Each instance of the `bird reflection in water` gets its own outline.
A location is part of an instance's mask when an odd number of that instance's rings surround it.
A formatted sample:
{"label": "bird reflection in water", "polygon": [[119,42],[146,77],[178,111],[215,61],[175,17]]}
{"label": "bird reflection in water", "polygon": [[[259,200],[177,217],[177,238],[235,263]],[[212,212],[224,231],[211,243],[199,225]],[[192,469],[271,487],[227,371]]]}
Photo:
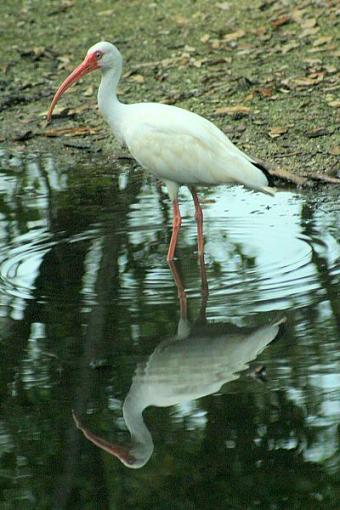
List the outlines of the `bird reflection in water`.
{"label": "bird reflection in water", "polygon": [[269,325],[255,328],[240,328],[233,325],[222,323],[209,324],[206,320],[206,308],[208,297],[208,290],[203,257],[199,259],[202,279],[200,317],[194,325],[189,322],[187,315],[187,300],[185,289],[175,263],[169,263],[178,291],[180,307],[180,316],[176,336],[161,342],[146,360],[137,365],[131,386],[123,404],[123,415],[127,428],[131,435],[131,442],[129,446],[113,444],[94,434],[82,424],[77,416],[72,414],[76,425],[91,442],[119,459],[127,467],[137,469],[145,465],[152,455],[154,446],[151,434],[143,419],[143,410],[149,406],[165,407],[183,403],[218,392],[224,384],[240,377],[240,372],[248,368],[249,364],[276,338],[285,319],[281,318]]}

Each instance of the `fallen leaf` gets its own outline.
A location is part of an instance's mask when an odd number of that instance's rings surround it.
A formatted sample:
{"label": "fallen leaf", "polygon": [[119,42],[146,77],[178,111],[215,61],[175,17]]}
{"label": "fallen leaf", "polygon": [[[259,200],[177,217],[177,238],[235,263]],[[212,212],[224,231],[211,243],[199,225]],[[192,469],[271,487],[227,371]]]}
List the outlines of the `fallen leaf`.
{"label": "fallen leaf", "polygon": [[337,72],[338,70],[339,69],[335,66],[330,65],[326,65],[325,67],[325,71],[326,70],[328,74],[333,74]]}
{"label": "fallen leaf", "polygon": [[275,138],[279,137],[284,134],[288,132],[288,128],[282,127],[272,127],[268,133],[271,138]]}
{"label": "fallen leaf", "polygon": [[58,70],[60,70],[67,69],[70,64],[70,57],[67,55],[63,55],[65,56],[57,56],[57,61],[59,62],[58,66]]}
{"label": "fallen leaf", "polygon": [[218,39],[212,39],[211,41],[211,45],[212,49],[220,49],[222,46],[222,42]]}
{"label": "fallen leaf", "polygon": [[35,61],[39,60],[44,57],[50,57],[51,55],[49,51],[49,50],[44,47],[40,46],[35,46],[37,47],[27,48],[25,49],[20,52],[20,55],[24,57],[28,57],[32,59],[31,60]]}
{"label": "fallen leaf", "polygon": [[177,25],[182,26],[187,26],[189,24],[190,20],[184,16],[178,15],[179,16],[175,16],[175,21]]}
{"label": "fallen leaf", "polygon": [[222,10],[229,10],[231,6],[229,2],[224,2],[216,4],[216,8],[217,7]]}
{"label": "fallen leaf", "polygon": [[223,40],[227,42],[237,40],[241,38],[245,35],[246,32],[244,30],[240,29],[240,30],[224,35]]}
{"label": "fallen leaf", "polygon": [[296,41],[292,41],[284,45],[282,45],[280,49],[281,53],[285,54],[294,49],[300,46]]}
{"label": "fallen leaf", "polygon": [[263,97],[271,97],[273,93],[272,88],[266,87],[262,87],[257,89],[256,88],[256,93],[257,92]]}
{"label": "fallen leaf", "polygon": [[299,23],[300,23],[303,17],[306,10],[307,9],[293,9],[291,12],[291,18],[295,21]]}
{"label": "fallen leaf", "polygon": [[310,75],[307,77],[301,78],[297,78],[291,81],[297,86],[302,87],[307,87],[315,85],[321,82],[324,78],[324,73],[319,72],[321,73],[314,73]]}
{"label": "fallen leaf", "polygon": [[290,22],[291,20],[290,16],[287,15],[283,15],[271,21],[272,26],[275,28],[279,27],[286,24]]}
{"label": "fallen leaf", "polygon": [[335,100],[334,101],[330,101],[329,100],[328,105],[334,108],[340,108],[340,100]]}
{"label": "fallen leaf", "polygon": [[206,59],[205,58],[197,59],[191,58],[190,61],[190,65],[192,65],[197,68],[199,68],[204,64],[206,63]]}
{"label": "fallen leaf", "polygon": [[314,47],[323,45],[331,41],[332,40],[332,36],[323,36],[313,41],[313,45]]}
{"label": "fallen leaf", "polygon": [[298,35],[299,39],[303,39],[303,38],[311,36],[316,34],[320,30],[319,27],[315,27],[313,28],[305,29]]}
{"label": "fallen leaf", "polygon": [[207,43],[209,41],[210,37],[210,35],[208,34],[204,34],[200,39],[201,42],[203,43]]}
{"label": "fallen leaf", "polygon": [[333,53],[336,49],[336,45],[332,44],[334,45],[328,45],[318,46],[311,48],[307,49],[308,53],[313,53],[328,52],[326,53],[331,54],[334,56],[336,55]]}
{"label": "fallen leaf", "polygon": [[303,29],[307,29],[315,27],[315,26],[317,22],[316,18],[307,18],[309,19],[304,19],[300,24]]}
{"label": "fallen leaf", "polygon": [[329,151],[330,154],[335,156],[339,156],[340,154],[340,146],[334,146],[330,148]]}
{"label": "fallen leaf", "polygon": [[85,127],[76,127],[74,128],[68,128],[50,129],[45,131],[44,135],[48,137],[53,137],[66,136],[70,137],[77,136],[84,136],[96,134],[99,130],[97,128]]}
{"label": "fallen leaf", "polygon": [[85,97],[89,97],[93,95],[94,95],[94,88],[91,84],[84,92],[83,94]]}
{"label": "fallen leaf", "polygon": [[97,12],[96,15],[96,16],[100,16],[109,17],[113,15],[114,15],[114,10],[112,9],[108,9],[110,10],[105,10]]}
{"label": "fallen leaf", "polygon": [[214,113],[221,114],[226,114],[231,115],[239,113],[245,114],[249,114],[251,110],[249,107],[242,105],[234,105],[236,106],[226,107],[221,107],[216,109]]}
{"label": "fallen leaf", "polygon": [[140,84],[145,82],[145,79],[143,75],[139,74],[134,74],[129,77],[129,81],[132,81],[136,83],[140,83]]}
{"label": "fallen leaf", "polygon": [[308,57],[310,58],[305,58],[303,61],[309,65],[311,66],[320,65],[322,64],[322,60],[320,59],[314,58]]}

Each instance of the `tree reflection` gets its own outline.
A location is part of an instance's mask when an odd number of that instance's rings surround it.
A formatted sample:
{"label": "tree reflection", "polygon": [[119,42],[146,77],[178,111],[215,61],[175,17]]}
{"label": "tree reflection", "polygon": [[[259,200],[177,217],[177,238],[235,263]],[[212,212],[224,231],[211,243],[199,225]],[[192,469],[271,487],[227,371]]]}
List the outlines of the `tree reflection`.
{"label": "tree reflection", "polygon": [[[324,293],[310,292],[307,301],[297,293],[282,303],[275,287],[272,300],[261,301],[263,289],[256,254],[247,250],[246,242],[232,240],[229,234],[214,244],[234,262],[239,292],[230,293],[227,286],[232,267],[211,254],[206,268],[211,289],[208,303],[198,292],[199,275],[193,254],[197,237],[190,235],[191,224],[185,224],[179,248],[188,297],[174,285],[169,268],[164,265],[166,203],[162,203],[142,175],[127,171],[122,185],[122,167],[103,166],[98,170],[99,160],[86,166],[69,163],[70,169],[56,164],[50,156],[2,159],[0,261],[18,260],[13,277],[2,269],[0,287],[1,410],[0,433],[0,507],[82,509],[94,502],[101,508],[221,508],[221,500],[225,508],[336,508],[336,475],[339,469],[337,424],[334,373],[337,360],[335,320],[337,307],[333,269],[324,272],[325,256],[312,259]],[[121,405],[129,390],[136,366],[156,351],[162,339],[174,339],[173,330],[178,319],[178,289],[180,307],[180,327],[177,334],[185,342],[207,336],[212,344],[218,336],[240,334],[248,324],[251,332],[267,329],[290,303],[293,308],[288,315],[288,334],[261,354],[258,361],[268,366],[268,383],[262,384],[246,374],[217,388],[215,393],[175,407],[147,407],[144,417],[156,448],[145,468],[132,472],[84,440],[71,419],[72,408],[90,429],[97,430],[109,441],[124,444],[129,436],[121,419]],[[319,231],[318,221],[303,212],[305,224]],[[20,285],[21,267],[27,267],[26,287]],[[314,237],[314,231],[305,230],[306,236]],[[253,276],[247,287],[249,271]],[[230,321],[238,326],[226,326]]]}
{"label": "tree reflection", "polygon": [[200,269],[202,293],[202,302],[199,320],[193,328],[190,324],[187,314],[187,302],[184,286],[174,263],[169,264],[177,287],[180,305],[180,317],[176,335],[161,342],[147,359],[137,366],[132,384],[123,404],[123,414],[126,425],[131,435],[131,447],[126,447],[111,443],[94,434],[80,423],[78,417],[74,415],[76,425],[84,433],[85,437],[99,447],[118,458],[129,468],[142,468],[151,457],[154,447],[151,434],[143,419],[143,411],[150,406],[165,407],[182,404],[217,392],[225,383],[237,379],[240,371],[245,370],[254,359],[277,337],[280,327],[284,320],[280,319],[268,326],[250,329],[237,328],[221,323],[207,324],[206,317],[207,293],[208,291],[204,259],[200,256]]}

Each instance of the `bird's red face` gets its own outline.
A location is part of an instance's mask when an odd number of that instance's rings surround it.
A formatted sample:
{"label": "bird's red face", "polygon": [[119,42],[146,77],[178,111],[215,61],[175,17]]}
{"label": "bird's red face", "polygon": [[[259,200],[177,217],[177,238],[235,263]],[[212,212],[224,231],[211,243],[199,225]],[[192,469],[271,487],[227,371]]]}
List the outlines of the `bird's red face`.
{"label": "bird's red face", "polygon": [[48,112],[47,117],[48,123],[51,119],[51,117],[56,104],[63,93],[73,85],[77,81],[85,75],[101,67],[100,62],[103,56],[103,51],[97,50],[90,53],[88,53],[82,63],[74,69],[74,70],[64,81],[60,86],[56,92],[51,104]]}

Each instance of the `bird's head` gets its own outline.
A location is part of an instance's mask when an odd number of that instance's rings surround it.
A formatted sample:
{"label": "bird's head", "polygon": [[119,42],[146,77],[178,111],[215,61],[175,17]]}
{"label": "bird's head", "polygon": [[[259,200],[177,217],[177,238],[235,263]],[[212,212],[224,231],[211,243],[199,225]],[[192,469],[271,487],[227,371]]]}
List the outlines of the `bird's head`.
{"label": "bird's head", "polygon": [[136,443],[132,446],[126,447],[116,444],[110,443],[104,439],[92,433],[88,428],[84,427],[75,413],[73,411],[73,419],[78,429],[82,431],[85,437],[91,442],[108,453],[117,458],[127,467],[133,469],[139,469],[147,463],[153,452],[153,443],[149,444]]}
{"label": "bird's head", "polygon": [[56,104],[65,91],[70,88],[73,84],[85,75],[91,72],[99,69],[105,72],[105,70],[117,68],[117,71],[120,72],[122,65],[122,57],[118,49],[112,44],[103,40],[102,42],[97,43],[89,49],[83,62],[73,70],[73,72],[65,79],[56,92],[49,109],[47,116],[47,121],[49,122]]}

